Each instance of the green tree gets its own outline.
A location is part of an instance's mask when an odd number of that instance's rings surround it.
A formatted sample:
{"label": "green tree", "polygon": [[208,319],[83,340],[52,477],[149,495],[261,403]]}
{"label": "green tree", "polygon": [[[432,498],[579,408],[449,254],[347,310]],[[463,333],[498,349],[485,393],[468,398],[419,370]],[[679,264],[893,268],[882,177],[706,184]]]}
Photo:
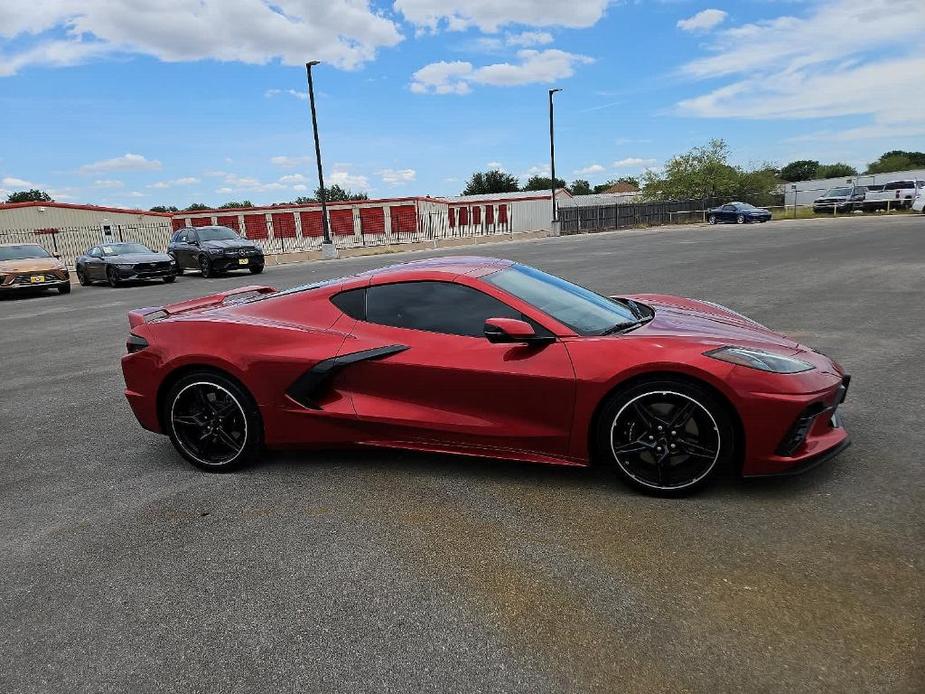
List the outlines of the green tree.
{"label": "green tree", "polygon": [[790,182],[796,182],[810,180],[816,178],[820,163],[815,160],[797,160],[789,163],[780,169],[780,177],[783,181]]}
{"label": "green tree", "polygon": [[632,186],[638,190],[641,186],[639,179],[633,176],[623,176],[616,179],[612,179],[598,185],[594,186],[593,193],[604,193],[615,185],[621,183],[622,183]]}
{"label": "green tree", "polygon": [[174,206],[167,206],[159,205],[150,208],[150,211],[155,212],[167,213],[178,212],[178,208]]}
{"label": "green tree", "polygon": [[474,172],[470,177],[461,195],[480,195],[498,193],[515,192],[519,190],[519,182],[516,177],[501,170],[493,169],[485,172]]}
{"label": "green tree", "polygon": [[[329,202],[363,200],[367,200],[368,196],[365,192],[354,193],[348,189],[345,189],[337,184],[325,187],[326,201]],[[321,198],[321,189],[320,187],[315,190],[315,196],[319,201]]]}
{"label": "green tree", "polygon": [[[526,184],[523,188],[524,191],[541,191],[550,190],[552,186],[552,181],[551,177],[547,177],[535,175],[529,178]],[[566,180],[556,178],[556,188],[567,188]]]}
{"label": "green tree", "polygon": [[643,198],[654,200],[698,200],[710,197],[739,200],[764,204],[772,199],[779,181],[773,166],[765,164],[755,169],[748,170],[728,163],[729,149],[724,140],[714,139],[705,146],[695,147],[689,151],[671,158],[660,173],[650,170],[643,173]]}
{"label": "green tree", "polygon": [[53,202],[53,200],[47,192],[35,189],[33,189],[26,191],[21,191],[10,193],[7,198],[7,203],[36,202]]}
{"label": "green tree", "polygon": [[229,201],[218,206],[217,210],[218,209],[248,208],[254,207],[253,203],[249,200],[244,200],[242,201]]}
{"label": "green tree", "polygon": [[574,195],[587,195],[593,192],[592,188],[587,180],[577,179],[569,186],[569,191]]}
{"label": "green tree", "polygon": [[205,204],[201,203],[193,203],[184,209],[184,211],[204,211],[212,209],[211,207]]}
{"label": "green tree", "polygon": [[819,166],[816,172],[816,177],[821,179],[830,178],[838,178],[858,175],[857,169],[850,165],[839,162],[831,164],[823,164]]}
{"label": "green tree", "polygon": [[893,150],[883,154],[879,159],[868,165],[866,173],[871,174],[887,173],[920,168],[925,168],[925,152],[908,151],[898,150]]}
{"label": "green tree", "polygon": [[318,203],[318,199],[313,197],[299,196],[294,200],[292,204],[299,205],[308,205]]}

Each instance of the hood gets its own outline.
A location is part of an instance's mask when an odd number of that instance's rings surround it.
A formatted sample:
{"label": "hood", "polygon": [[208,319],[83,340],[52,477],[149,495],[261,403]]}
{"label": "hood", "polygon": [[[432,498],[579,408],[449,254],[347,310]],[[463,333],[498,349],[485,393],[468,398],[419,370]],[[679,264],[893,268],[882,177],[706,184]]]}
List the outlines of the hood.
{"label": "hood", "polygon": [[41,258],[20,259],[0,261],[0,271],[5,272],[30,272],[60,270],[65,267],[60,261],[53,257]]}
{"label": "hood", "polygon": [[793,354],[807,349],[799,343],[729,309],[698,300],[666,295],[636,295],[629,297],[655,309],[655,317],[648,323],[630,334],[649,337],[668,336],[672,337],[699,338],[704,344],[720,346],[729,345],[749,346],[768,349],[772,348],[781,353]]}
{"label": "hood", "polygon": [[104,258],[105,261],[114,264],[132,264],[145,263],[168,262],[173,262],[171,257],[164,253],[132,253],[130,254],[123,254],[116,256],[109,256]]}
{"label": "hood", "polygon": [[249,241],[242,239],[229,239],[225,240],[211,240],[201,242],[201,247],[208,248],[219,248],[223,249],[244,248],[256,248],[255,244]]}

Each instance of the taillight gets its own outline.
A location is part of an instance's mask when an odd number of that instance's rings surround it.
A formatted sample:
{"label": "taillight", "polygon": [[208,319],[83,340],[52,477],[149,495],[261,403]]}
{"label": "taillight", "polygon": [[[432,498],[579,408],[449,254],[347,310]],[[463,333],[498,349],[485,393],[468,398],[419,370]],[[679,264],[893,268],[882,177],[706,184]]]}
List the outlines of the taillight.
{"label": "taillight", "polygon": [[135,353],[148,347],[149,343],[142,337],[131,333],[126,342],[126,349],[129,354]]}

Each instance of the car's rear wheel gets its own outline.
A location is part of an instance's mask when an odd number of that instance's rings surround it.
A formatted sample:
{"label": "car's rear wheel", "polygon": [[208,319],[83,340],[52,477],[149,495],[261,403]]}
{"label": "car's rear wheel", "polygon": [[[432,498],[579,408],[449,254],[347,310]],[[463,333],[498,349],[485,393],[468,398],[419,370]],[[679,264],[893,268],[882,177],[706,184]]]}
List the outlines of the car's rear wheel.
{"label": "car's rear wheel", "polygon": [[716,216],[711,214],[710,216],[709,214],[708,220],[709,224],[714,225],[718,222]]}
{"label": "car's rear wheel", "polygon": [[204,255],[199,257],[199,266],[201,273],[204,278],[208,278],[214,276],[212,265],[208,257]]}
{"label": "car's rear wheel", "polygon": [[631,486],[647,493],[663,496],[683,496],[703,487],[725,466],[732,460],[735,434],[731,418],[724,404],[706,389],[682,380],[659,379],[638,384],[611,397],[605,405],[597,422],[596,443],[598,453],[608,459],[622,479]]}
{"label": "car's rear wheel", "polygon": [[106,273],[107,281],[110,286],[115,288],[119,285],[119,281],[115,268],[111,267],[107,267]]}
{"label": "car's rear wheel", "polygon": [[237,468],[255,457],[262,446],[262,424],[258,408],[252,397],[236,381],[215,372],[205,371],[186,375],[172,386],[165,400],[163,417],[164,425],[177,451],[187,460],[197,467],[212,472],[223,472]]}
{"label": "car's rear wheel", "polygon": [[746,223],[746,218],[744,215],[740,214],[736,216],[736,220],[737,224],[742,224]]}
{"label": "car's rear wheel", "polygon": [[59,286],[58,289],[59,294],[69,294],[71,291],[71,286],[69,282],[67,283]]}

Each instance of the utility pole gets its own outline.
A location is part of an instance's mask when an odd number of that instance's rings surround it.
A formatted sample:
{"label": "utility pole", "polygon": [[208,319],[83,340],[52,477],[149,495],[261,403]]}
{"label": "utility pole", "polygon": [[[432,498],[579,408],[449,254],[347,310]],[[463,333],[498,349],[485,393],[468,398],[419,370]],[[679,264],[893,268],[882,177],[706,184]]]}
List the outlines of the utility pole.
{"label": "utility pole", "polygon": [[558,221],[557,215],[556,192],[555,156],[554,135],[554,114],[553,95],[562,90],[557,88],[548,90],[549,100],[549,121],[550,143],[550,156],[552,207],[552,221],[554,225]]}
{"label": "utility pole", "polygon": [[323,178],[323,172],[313,87],[312,68],[321,61],[314,60],[306,63],[308,90],[315,148],[322,212],[322,227],[323,231],[322,254],[322,259],[330,259],[338,257],[337,250],[331,239],[326,202],[326,191]]}

